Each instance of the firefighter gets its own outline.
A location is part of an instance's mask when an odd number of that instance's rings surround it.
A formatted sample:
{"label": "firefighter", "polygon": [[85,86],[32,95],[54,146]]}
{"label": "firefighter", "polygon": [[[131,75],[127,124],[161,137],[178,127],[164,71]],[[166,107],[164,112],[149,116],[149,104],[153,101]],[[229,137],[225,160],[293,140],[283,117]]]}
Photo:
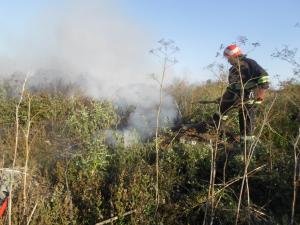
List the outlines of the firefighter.
{"label": "firefighter", "polygon": [[228,118],[227,113],[233,108],[239,108],[239,119],[240,139],[241,143],[253,141],[255,137],[253,133],[255,122],[255,117],[257,106],[261,104],[264,99],[266,90],[269,88],[269,80],[267,72],[254,60],[247,57],[237,45],[230,45],[224,49],[224,56],[231,65],[228,78],[229,85],[223,95],[219,100],[220,106],[219,111],[213,115],[213,120],[215,125],[218,126],[222,124],[222,122]]}

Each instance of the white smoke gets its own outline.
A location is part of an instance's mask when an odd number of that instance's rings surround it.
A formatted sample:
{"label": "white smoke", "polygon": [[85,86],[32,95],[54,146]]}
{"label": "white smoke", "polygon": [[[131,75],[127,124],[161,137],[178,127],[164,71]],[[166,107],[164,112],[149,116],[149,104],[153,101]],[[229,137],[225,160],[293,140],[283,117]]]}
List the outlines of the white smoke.
{"label": "white smoke", "polygon": [[[77,1],[64,1],[59,5],[53,5],[45,11],[36,16],[35,21],[29,21],[28,26],[20,36],[11,39],[6,43],[7,51],[0,54],[0,63],[2,76],[18,71],[22,72],[33,71],[33,77],[29,80],[36,85],[46,80],[61,79],[67,82],[74,82],[79,84],[86,90],[88,95],[95,98],[112,100],[119,105],[134,105],[136,109],[130,116],[127,129],[136,130],[143,138],[153,134],[156,121],[156,113],[159,100],[159,86],[154,80],[149,78],[148,73],[157,72],[160,65],[154,66],[157,60],[148,53],[155,43],[147,29],[134,22],[124,13],[120,9],[116,1]],[[161,121],[161,127],[173,120],[176,115],[176,108],[171,97],[166,95],[162,106]]]}

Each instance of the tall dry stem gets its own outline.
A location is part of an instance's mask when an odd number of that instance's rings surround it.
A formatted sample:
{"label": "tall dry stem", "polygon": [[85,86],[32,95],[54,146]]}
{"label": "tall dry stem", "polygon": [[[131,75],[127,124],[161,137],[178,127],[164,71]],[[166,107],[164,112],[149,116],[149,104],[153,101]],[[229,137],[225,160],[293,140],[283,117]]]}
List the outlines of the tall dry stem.
{"label": "tall dry stem", "polygon": [[29,143],[29,139],[31,123],[31,99],[29,95],[28,97],[28,103],[27,120],[27,125],[25,133],[24,131],[25,141],[25,159],[24,174],[23,191],[23,214],[25,215],[26,206],[27,198],[26,190],[27,182],[27,177],[28,165],[30,148]]}
{"label": "tall dry stem", "polygon": [[165,56],[163,64],[162,74],[159,86],[159,102],[157,110],[156,119],[156,123],[155,140],[156,158],[156,192],[155,196],[156,202],[157,208],[159,204],[159,163],[159,144],[158,140],[159,126],[160,117],[162,102],[163,104],[163,84],[165,76],[166,70],[166,68],[167,60]]}
{"label": "tall dry stem", "polygon": [[12,167],[14,168],[16,163],[17,155],[18,146],[19,138],[19,112],[20,106],[22,102],[24,97],[25,87],[27,82],[28,76],[28,74],[27,74],[23,83],[18,104],[16,105],[15,118],[16,135],[15,138],[14,155]]}
{"label": "tall dry stem", "polygon": [[[15,119],[16,134],[15,138],[14,155],[12,169],[14,169],[16,164],[17,154],[19,139],[19,112],[20,106],[23,100],[25,89],[26,84],[29,76],[29,73],[27,73],[22,85],[22,88],[20,93],[20,97],[17,106],[16,104]],[[14,177],[12,173],[10,176],[9,201],[8,208],[8,221],[9,225],[13,224],[12,223],[12,219],[11,221],[12,215],[12,192],[13,183]]]}
{"label": "tall dry stem", "polygon": [[156,211],[157,211],[159,204],[160,200],[159,191],[159,147],[158,132],[159,134],[161,108],[163,103],[163,88],[166,72],[169,67],[174,65],[177,61],[176,58],[172,59],[171,56],[176,53],[179,49],[176,45],[175,47],[173,40],[167,40],[162,39],[158,43],[162,46],[152,50],[149,52],[157,56],[163,60],[162,63],[162,69],[161,78],[159,79],[155,79],[159,84],[159,101],[156,113],[156,121],[155,138],[156,160],[156,183],[155,188],[156,192],[155,195],[156,207]]}
{"label": "tall dry stem", "polygon": [[276,95],[272,102],[266,113],[265,113],[263,121],[256,139],[251,145],[249,150],[246,156],[247,156],[245,159],[245,165],[242,182],[240,192],[238,203],[237,211],[236,216],[235,224],[237,225],[238,223],[240,210],[243,192],[244,192],[244,185],[248,178],[248,169],[252,158],[254,153],[254,151],[262,134],[262,132],[264,128],[268,122],[268,119],[272,108],[276,100]]}
{"label": "tall dry stem", "polygon": [[298,143],[299,145],[300,137],[300,128],[299,126],[298,132],[298,136],[297,136],[293,146],[294,148],[294,167],[293,184],[293,195],[292,202],[291,219],[291,225],[293,225],[294,224],[295,210],[297,195],[298,183],[300,179],[299,178],[298,168],[299,166],[299,155],[300,153]]}
{"label": "tall dry stem", "polygon": [[[211,154],[211,163],[210,178],[208,194],[208,201],[206,205],[204,217],[203,221],[203,225],[205,225],[207,219],[206,219],[208,211],[208,207],[210,204],[210,212],[211,216],[210,220],[210,224],[213,225],[215,212],[215,205],[216,207],[215,200],[215,189],[216,169],[217,171],[216,164],[217,155],[219,143],[219,136],[221,129],[221,117],[220,119],[216,125],[216,134],[217,138],[214,143],[212,142],[214,141],[210,140]],[[220,103],[218,109],[219,115],[221,115]]]}
{"label": "tall dry stem", "polygon": [[247,204],[249,207],[250,203],[250,198],[248,180],[248,170],[247,172],[248,167],[246,165],[246,158],[248,158],[247,141],[246,136],[246,132],[247,124],[246,115],[247,111],[245,107],[245,88],[241,72],[241,66],[239,58],[237,61],[237,64],[239,76],[241,87],[240,94],[242,95],[240,96],[241,102],[241,108],[244,126],[243,135],[244,143],[243,147],[244,151],[244,166],[245,164],[244,170],[244,174],[241,186],[240,194],[238,204],[236,220],[236,225],[238,222],[239,214],[242,197],[244,190],[244,186],[246,182],[246,186]]}

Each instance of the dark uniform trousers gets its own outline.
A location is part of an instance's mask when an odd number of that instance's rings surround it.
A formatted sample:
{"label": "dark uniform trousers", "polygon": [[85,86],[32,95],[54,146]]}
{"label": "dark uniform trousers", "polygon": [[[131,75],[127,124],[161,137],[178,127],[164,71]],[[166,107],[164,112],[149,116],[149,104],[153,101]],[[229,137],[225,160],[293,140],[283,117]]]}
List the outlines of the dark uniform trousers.
{"label": "dark uniform trousers", "polygon": [[219,112],[214,114],[213,119],[216,126],[220,125],[222,131],[222,122],[227,119],[227,114],[231,109],[235,108],[239,108],[239,125],[240,133],[241,137],[246,136],[252,137],[254,129],[255,121],[255,116],[257,108],[254,99],[253,91],[248,90],[247,92],[246,89],[243,96],[239,91],[234,91],[228,88],[223,95],[220,101],[220,105]]}

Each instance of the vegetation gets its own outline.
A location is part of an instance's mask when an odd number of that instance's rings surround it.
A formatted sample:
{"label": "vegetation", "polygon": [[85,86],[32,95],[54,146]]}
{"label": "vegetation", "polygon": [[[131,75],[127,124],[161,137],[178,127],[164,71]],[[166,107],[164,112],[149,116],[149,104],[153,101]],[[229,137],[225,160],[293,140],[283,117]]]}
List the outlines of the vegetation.
{"label": "vegetation", "polygon": [[[128,113],[120,113],[110,102],[97,100],[85,97],[74,87],[71,95],[64,91],[73,88],[67,86],[59,90],[35,91],[24,90],[18,113],[18,132],[16,132],[16,109],[20,96],[11,94],[12,84],[2,83],[0,90],[0,104],[1,168],[10,168],[15,170],[13,190],[11,194],[11,215],[7,214],[0,222],[5,225],[11,218],[11,224],[95,224],[117,216],[113,224],[201,224],[213,220],[213,224],[234,224],[244,168],[242,153],[236,152],[230,154],[223,148],[218,149],[217,153],[213,211],[209,210],[211,202],[208,196],[210,185],[212,145],[208,141],[195,144],[181,143],[175,139],[169,142],[167,137],[173,138],[176,134],[170,131],[160,135],[159,140],[160,200],[158,209],[156,203],[156,141],[152,140],[124,146],[124,140],[115,130]],[[294,181],[299,187],[299,164],[295,173],[295,153],[299,155],[299,140],[300,109],[300,84],[296,81],[284,82],[279,90],[270,91],[258,119],[262,122],[267,111],[271,110],[248,169],[250,197],[250,206],[242,201],[238,224],[289,224],[292,211],[294,206],[295,222],[300,222],[300,200],[298,194],[293,208]],[[178,103],[184,121],[198,121],[209,118],[212,112],[216,110],[216,106],[190,104],[195,100],[217,97],[221,94],[224,87],[219,81],[195,86],[179,80],[168,88]],[[115,142],[113,145],[107,142],[107,129],[113,133]],[[232,120],[228,125],[237,132],[236,120]],[[17,151],[15,156],[16,135],[18,135]],[[167,145],[162,144],[167,141]]]}

